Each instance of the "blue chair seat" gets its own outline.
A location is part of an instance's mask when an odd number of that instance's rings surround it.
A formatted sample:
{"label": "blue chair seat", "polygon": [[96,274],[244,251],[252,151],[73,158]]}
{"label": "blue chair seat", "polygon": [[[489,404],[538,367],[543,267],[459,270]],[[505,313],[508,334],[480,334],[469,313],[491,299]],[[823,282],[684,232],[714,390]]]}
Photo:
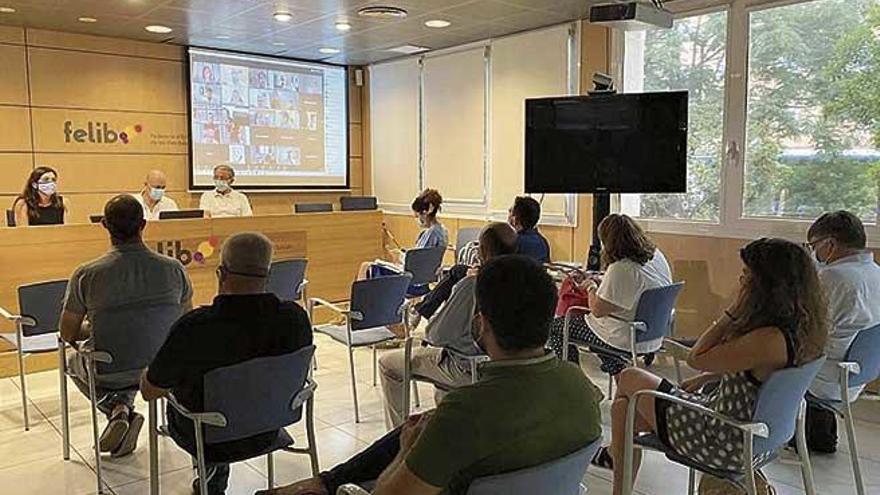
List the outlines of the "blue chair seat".
{"label": "blue chair seat", "polygon": [[[284,429],[280,429],[275,439],[264,448],[240,454],[239,456],[225,456],[221,458],[212,457],[210,444],[205,444],[205,457],[207,462],[212,463],[235,463],[244,461],[255,458],[264,456],[274,452],[294,445],[294,439]],[[187,452],[191,455],[195,456],[195,452]]]}
{"label": "blue chair seat", "polygon": [[[644,448],[657,451],[662,453],[671,461],[702,472],[707,473],[717,478],[729,480],[736,483],[740,483],[745,476],[744,472],[717,469],[698,463],[689,458],[678,455],[675,451],[670,450],[667,446],[662,443],[658,435],[654,434],[646,434],[636,437],[634,443]],[[775,459],[778,455],[774,454],[762,456],[759,461],[755,463],[755,469],[759,469]]]}
{"label": "blue chair seat", "polygon": [[[53,352],[58,351],[58,335],[54,333],[49,334],[42,334],[31,336],[22,336],[22,347],[21,351],[24,353],[34,353]],[[16,335],[13,333],[8,334],[0,334],[0,338],[10,343],[13,347],[17,347]]]}
{"label": "blue chair seat", "polygon": [[[359,347],[370,346],[396,338],[396,335],[385,327],[374,328],[352,331],[352,347]],[[328,336],[339,343],[344,344],[348,344],[348,331],[346,325],[321,325],[315,327],[315,331]]]}

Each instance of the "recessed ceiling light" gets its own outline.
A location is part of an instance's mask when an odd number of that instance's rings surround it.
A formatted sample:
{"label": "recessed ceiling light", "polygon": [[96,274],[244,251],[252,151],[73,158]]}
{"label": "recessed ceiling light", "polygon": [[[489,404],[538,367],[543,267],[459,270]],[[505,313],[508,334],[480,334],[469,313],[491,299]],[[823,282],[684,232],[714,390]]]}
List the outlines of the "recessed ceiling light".
{"label": "recessed ceiling light", "polygon": [[285,43],[281,42],[273,42],[272,44],[275,46],[285,46]]}
{"label": "recessed ceiling light", "polygon": [[230,39],[230,36],[228,35],[218,35],[214,38],[222,40],[226,40]]}
{"label": "recessed ceiling light", "polygon": [[408,13],[406,10],[398,7],[377,5],[375,6],[370,6],[362,8],[358,12],[358,16],[380,19],[402,19],[407,17]]}
{"label": "recessed ceiling light", "polygon": [[325,48],[321,48],[320,47],[319,52],[323,54],[336,54],[340,53],[340,49],[326,47]]}
{"label": "recessed ceiling light", "polygon": [[93,17],[84,16],[82,17],[78,17],[78,21],[80,22],[87,23],[96,23],[97,19]]}
{"label": "recessed ceiling light", "polygon": [[289,12],[284,11],[274,12],[273,17],[274,19],[279,22],[288,22],[292,20],[293,19],[293,15]]}
{"label": "recessed ceiling light", "polygon": [[170,33],[174,30],[169,27],[161,25],[149,25],[145,27],[146,31],[153,33],[164,34]]}
{"label": "recessed ceiling light", "polygon": [[0,13],[15,13],[16,11],[16,9],[11,7],[0,7]]}
{"label": "recessed ceiling light", "polygon": [[352,29],[352,25],[350,23],[346,22],[338,22],[335,24],[335,28],[339,31],[343,31],[344,32],[348,31]]}
{"label": "recessed ceiling light", "polygon": [[429,20],[424,23],[426,27],[435,28],[445,28],[450,26],[451,22],[446,20],[438,19],[432,19],[434,20]]}

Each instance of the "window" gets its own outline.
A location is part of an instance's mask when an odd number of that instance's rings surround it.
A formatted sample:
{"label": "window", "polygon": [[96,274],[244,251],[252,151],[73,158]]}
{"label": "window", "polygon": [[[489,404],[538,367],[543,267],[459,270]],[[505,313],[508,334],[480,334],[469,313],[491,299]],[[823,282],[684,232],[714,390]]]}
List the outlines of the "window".
{"label": "window", "polygon": [[682,18],[676,21],[672,29],[653,29],[646,31],[630,31],[625,34],[624,92],[689,90],[688,177],[688,194],[625,195],[622,199],[624,210],[632,215],[644,218],[666,218],[719,222],[724,91],[726,48],[727,12]]}
{"label": "window", "polygon": [[865,0],[820,0],[754,12],[750,17],[748,102],[743,210],[745,216],[812,219],[826,210],[848,209],[870,223],[875,222],[878,203],[878,174],[880,163],[880,42],[880,2]]}
{"label": "window", "polygon": [[673,28],[623,33],[623,89],[628,92],[688,89],[690,93],[690,124],[688,150],[688,194],[676,195],[622,195],[621,210],[641,218],[650,230],[680,233],[704,233],[736,237],[775,235],[802,238],[807,223],[826,210],[848,209],[868,223],[869,240],[880,240],[877,218],[880,206],[880,0],[683,0],[668,5],[677,11]]}

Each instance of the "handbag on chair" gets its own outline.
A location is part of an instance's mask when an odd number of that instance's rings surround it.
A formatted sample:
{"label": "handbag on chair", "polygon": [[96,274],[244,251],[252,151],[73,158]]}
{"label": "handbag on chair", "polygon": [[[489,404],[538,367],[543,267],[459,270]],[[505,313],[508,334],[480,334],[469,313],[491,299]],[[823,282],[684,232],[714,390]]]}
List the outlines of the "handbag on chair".
{"label": "handbag on chair", "polygon": [[573,306],[588,306],[588,295],[586,291],[582,289],[573,277],[569,274],[563,281],[559,290],[559,296],[555,314],[558,317],[564,316],[569,308]]}
{"label": "handbag on chair", "polygon": [[[704,473],[701,477],[698,490],[698,495],[746,495],[746,491],[730,481],[712,476]],[[776,491],[762,472],[758,470],[755,473],[756,491],[757,495],[776,495]]]}

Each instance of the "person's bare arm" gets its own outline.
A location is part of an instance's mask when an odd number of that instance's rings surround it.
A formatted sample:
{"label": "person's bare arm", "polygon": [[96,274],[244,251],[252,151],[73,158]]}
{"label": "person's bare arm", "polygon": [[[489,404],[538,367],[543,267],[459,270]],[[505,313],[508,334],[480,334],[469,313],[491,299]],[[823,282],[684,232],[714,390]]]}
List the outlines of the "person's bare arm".
{"label": "person's bare arm", "polygon": [[387,476],[383,475],[373,492],[373,495],[436,495],[442,492],[442,488],[433,486],[425,482],[409,470],[405,462],[400,462],[391,474]]}
{"label": "person's bare arm", "polygon": [[623,309],[614,304],[604,300],[597,293],[597,288],[594,286],[590,286],[588,290],[588,299],[590,311],[595,317],[605,317],[615,313],[623,312]]}
{"label": "person's bare arm", "polygon": [[141,394],[145,401],[151,401],[168,395],[169,391],[160,387],[158,387],[149,382],[147,375],[147,370],[145,370],[141,376],[140,387]]}
{"label": "person's bare arm", "polygon": [[68,311],[64,311],[61,316],[60,329],[61,339],[71,344],[81,340],[88,338],[88,334],[84,332],[82,327],[84,316]]}
{"label": "person's bare arm", "polygon": [[27,213],[27,207],[25,201],[17,200],[13,206],[13,209],[15,218],[16,226],[20,227],[29,225],[29,221]]}
{"label": "person's bare arm", "polygon": [[[785,340],[780,330],[775,327],[761,327],[748,333],[714,345],[696,346],[691,352],[688,358],[688,365],[695,369],[708,372],[729,373],[767,367],[776,369],[784,367],[788,363],[787,356],[788,352]],[[713,338],[709,331],[700,341],[707,337]]]}

